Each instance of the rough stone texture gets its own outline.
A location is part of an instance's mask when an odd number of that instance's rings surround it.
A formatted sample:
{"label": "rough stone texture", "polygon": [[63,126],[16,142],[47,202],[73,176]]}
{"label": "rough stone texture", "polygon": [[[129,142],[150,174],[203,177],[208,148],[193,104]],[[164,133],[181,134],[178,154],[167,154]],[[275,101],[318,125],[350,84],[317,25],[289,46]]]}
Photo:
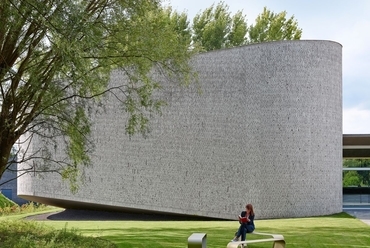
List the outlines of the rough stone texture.
{"label": "rough stone texture", "polygon": [[[95,203],[108,208],[113,206],[129,211],[151,211],[232,219],[243,209],[246,203],[253,203],[257,219],[325,215],[342,211],[342,45],[329,41],[280,41],[252,45],[200,54],[193,59],[194,67],[199,73],[199,84],[187,88],[167,87],[161,94],[169,104],[163,110],[163,115],[154,117],[152,121],[152,132],[146,138],[138,137],[128,138],[124,132],[126,117],[112,95],[107,101],[105,113],[97,116],[92,130],[97,141],[96,150],[92,156],[93,166],[86,170],[86,183],[76,195],[71,194],[67,185],[55,176],[42,180],[31,175],[19,179],[18,194],[28,199],[35,199],[60,205],[64,202],[76,207]],[[117,71],[112,74],[111,83],[116,84],[124,78],[123,72]],[[199,85],[203,93],[197,94]]]}

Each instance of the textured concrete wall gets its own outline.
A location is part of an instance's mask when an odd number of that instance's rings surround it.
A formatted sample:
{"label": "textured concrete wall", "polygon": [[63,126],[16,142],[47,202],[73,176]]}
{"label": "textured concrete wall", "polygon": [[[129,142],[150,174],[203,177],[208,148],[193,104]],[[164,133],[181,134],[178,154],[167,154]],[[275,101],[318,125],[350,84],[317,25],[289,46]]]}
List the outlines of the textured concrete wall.
{"label": "textured concrete wall", "polygon": [[[194,66],[199,73],[199,83],[203,94],[198,94],[196,84],[188,88],[168,87],[160,94],[169,102],[161,117],[157,116],[152,120],[152,131],[147,138],[135,137],[130,139],[124,134],[125,116],[112,96],[107,100],[106,113],[95,117],[93,131],[97,140],[96,149],[92,157],[93,168],[86,170],[86,183],[75,196],[69,192],[68,185],[56,178],[49,178],[43,181],[36,177],[22,177],[18,185],[18,193],[29,199],[35,197],[49,203],[65,201],[77,205],[84,202],[120,207],[127,210],[153,211],[234,219],[247,203],[252,203],[259,219],[267,218],[298,217],[330,214],[342,211],[342,48],[340,44],[328,41],[281,41],[251,45],[201,54],[194,57]],[[112,84],[118,84],[124,75],[117,71],[112,74]]]}

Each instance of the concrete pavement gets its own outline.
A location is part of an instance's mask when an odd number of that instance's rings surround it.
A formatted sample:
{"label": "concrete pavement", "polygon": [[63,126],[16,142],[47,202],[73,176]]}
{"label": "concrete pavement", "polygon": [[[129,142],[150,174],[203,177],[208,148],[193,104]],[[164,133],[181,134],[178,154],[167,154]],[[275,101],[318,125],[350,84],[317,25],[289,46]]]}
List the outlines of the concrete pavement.
{"label": "concrete pavement", "polygon": [[343,208],[343,211],[351,215],[365,223],[365,224],[370,225],[370,208],[366,208],[352,207],[345,207],[347,208]]}

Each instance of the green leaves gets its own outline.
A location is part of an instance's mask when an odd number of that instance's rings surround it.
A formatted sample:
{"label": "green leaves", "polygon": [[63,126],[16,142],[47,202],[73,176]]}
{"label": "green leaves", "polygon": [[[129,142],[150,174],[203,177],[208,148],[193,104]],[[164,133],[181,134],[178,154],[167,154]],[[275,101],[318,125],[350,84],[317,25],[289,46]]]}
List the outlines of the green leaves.
{"label": "green leaves", "polygon": [[249,31],[249,43],[255,43],[267,41],[282,40],[296,40],[301,38],[302,30],[298,26],[298,22],[294,19],[294,15],[287,20],[287,12],[285,11],[279,13],[275,13],[269,10],[265,7],[262,13],[255,19],[255,24],[250,26]]}
{"label": "green leaves", "polygon": [[[149,129],[149,120],[152,114],[159,113],[163,102],[153,97],[154,92],[161,87],[151,73],[156,70],[166,77],[171,84],[189,84],[193,74],[188,63],[193,52],[189,50],[190,32],[186,15],[162,8],[159,1],[90,0],[86,1],[64,0],[60,1],[38,0],[7,0],[0,3],[1,22],[0,33],[0,108],[0,158],[0,176],[6,167],[11,148],[16,140],[22,135],[38,136],[40,150],[34,145],[35,151],[26,151],[33,155],[19,162],[34,161],[30,166],[30,171],[51,171],[60,173],[64,179],[69,179],[73,190],[77,190],[78,175],[83,167],[90,164],[89,154],[94,146],[90,139],[90,120],[89,115],[106,93],[112,90],[108,84],[111,71],[119,69],[125,72],[117,96],[121,101],[123,109],[127,111],[126,130],[121,130],[131,135],[138,133],[145,134]],[[67,158],[58,153],[61,148],[65,149]]]}
{"label": "green leaves", "polygon": [[87,145],[87,138],[90,133],[90,122],[88,118],[85,113],[84,109],[81,107],[77,107],[76,111],[70,121],[66,123],[66,135],[70,138],[67,146],[68,156],[72,159],[72,163],[75,167],[79,164],[86,164],[86,165],[90,162],[89,158],[86,153],[87,151],[85,150]]}
{"label": "green leaves", "polygon": [[[215,6],[213,5],[202,12],[196,15],[193,20],[193,41],[195,45],[201,46],[204,50],[208,51],[223,48],[227,46],[226,44],[234,44],[239,45],[243,43],[245,39],[239,40],[241,38],[237,36],[243,33],[243,26],[238,23],[234,23],[234,21],[239,21],[238,16],[230,17],[230,13],[229,8],[224,2],[220,2],[219,4]],[[240,32],[235,32],[237,29]],[[232,29],[234,32],[231,32]],[[238,14],[240,18],[240,14]]]}
{"label": "green leaves", "polygon": [[237,12],[232,16],[227,5],[223,2],[219,2],[216,6],[214,5],[197,14],[193,20],[193,32],[192,41],[194,46],[207,51],[238,46],[252,43],[279,40],[289,40],[300,39],[302,32],[293,16],[288,19],[286,11],[281,12],[276,14],[265,7],[263,11],[256,19],[255,24],[248,26],[246,16],[240,11]]}

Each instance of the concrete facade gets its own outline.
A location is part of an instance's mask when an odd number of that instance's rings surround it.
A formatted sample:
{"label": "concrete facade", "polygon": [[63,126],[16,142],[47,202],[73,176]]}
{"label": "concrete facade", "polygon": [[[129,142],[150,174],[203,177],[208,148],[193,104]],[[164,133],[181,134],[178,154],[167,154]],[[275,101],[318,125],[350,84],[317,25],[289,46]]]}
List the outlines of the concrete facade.
{"label": "concrete facade", "polygon": [[[56,175],[42,179],[31,174],[18,179],[18,194],[26,199],[64,207],[88,207],[143,212],[157,212],[232,219],[243,209],[246,203],[253,203],[258,219],[325,215],[342,212],[342,46],[336,42],[326,41],[303,41],[282,41],[257,44],[199,54],[193,60],[194,68],[198,71],[199,83],[184,88],[167,86],[160,94],[168,103],[161,116],[154,116],[152,120],[152,132],[145,138],[138,136],[130,138],[124,133],[126,117],[113,96],[109,96],[105,103],[106,112],[95,116],[92,131],[97,146],[92,156],[92,165],[85,170],[86,181],[77,194],[70,194],[68,185]],[[111,78],[112,86],[125,78],[122,72],[114,71]]]}

